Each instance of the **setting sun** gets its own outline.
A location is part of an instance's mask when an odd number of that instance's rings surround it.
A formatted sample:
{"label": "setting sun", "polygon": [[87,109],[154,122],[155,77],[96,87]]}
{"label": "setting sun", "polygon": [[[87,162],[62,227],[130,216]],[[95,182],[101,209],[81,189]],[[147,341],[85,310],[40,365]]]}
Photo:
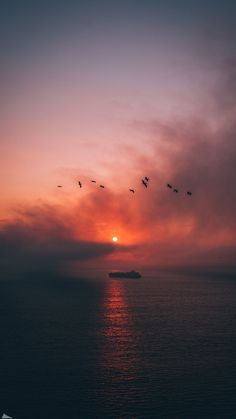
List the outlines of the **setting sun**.
{"label": "setting sun", "polygon": [[114,236],[113,235],[112,240],[113,242],[117,242],[118,241],[118,237]]}

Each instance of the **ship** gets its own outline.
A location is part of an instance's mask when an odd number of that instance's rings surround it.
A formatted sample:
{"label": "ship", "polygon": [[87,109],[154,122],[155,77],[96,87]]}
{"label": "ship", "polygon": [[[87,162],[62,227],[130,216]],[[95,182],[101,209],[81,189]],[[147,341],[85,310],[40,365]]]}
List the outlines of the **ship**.
{"label": "ship", "polygon": [[133,270],[131,271],[126,272],[116,271],[110,272],[109,275],[110,278],[129,278],[133,279],[137,278],[141,278],[141,274],[138,272]]}

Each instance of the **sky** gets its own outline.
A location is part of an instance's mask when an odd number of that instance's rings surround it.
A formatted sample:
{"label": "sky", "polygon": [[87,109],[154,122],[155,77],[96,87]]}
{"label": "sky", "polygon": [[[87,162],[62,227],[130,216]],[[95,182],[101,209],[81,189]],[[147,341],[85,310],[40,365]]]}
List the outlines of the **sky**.
{"label": "sky", "polygon": [[[236,154],[236,130],[235,121],[236,99],[236,6],[233,1],[172,1],[93,1],[79,2],[63,1],[19,2],[12,0],[1,5],[0,43],[2,62],[0,69],[1,98],[1,155],[0,264],[8,270],[9,266],[59,269],[68,264],[77,264],[81,267],[128,268],[152,268],[190,266],[196,269],[204,266],[235,273],[236,227],[235,209],[236,199],[235,177]],[[150,178],[147,189],[140,182],[145,175]],[[168,182],[179,190],[177,194],[167,187]],[[118,236],[118,242],[112,242],[112,236]],[[186,195],[187,190],[193,191],[191,197]],[[82,182],[83,188],[78,188],[78,181]],[[134,195],[128,188],[136,189]]]}

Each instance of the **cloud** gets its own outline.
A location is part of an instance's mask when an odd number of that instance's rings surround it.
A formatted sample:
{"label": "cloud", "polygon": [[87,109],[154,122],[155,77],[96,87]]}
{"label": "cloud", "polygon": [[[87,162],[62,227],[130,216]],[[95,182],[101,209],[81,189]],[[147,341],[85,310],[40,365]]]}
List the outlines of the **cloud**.
{"label": "cloud", "polygon": [[6,223],[1,227],[0,234],[0,265],[7,270],[12,267],[16,270],[54,270],[63,266],[63,264],[69,261],[75,261],[82,262],[97,259],[108,255],[114,252],[115,248],[113,244],[82,240],[74,237],[73,230],[73,222],[66,223],[64,219],[66,214],[56,207],[46,205],[36,206],[29,208],[22,208],[18,213],[18,217],[10,222]]}
{"label": "cloud", "polygon": [[[123,151],[124,158],[120,167],[119,161],[113,164],[111,177],[104,178],[105,190],[100,189],[97,185],[85,180],[83,188],[73,201],[64,202],[53,206],[46,203],[36,206],[18,208],[11,222],[2,221],[0,233],[0,260],[9,266],[13,262],[19,266],[55,269],[65,263],[71,261],[96,265],[99,261],[114,261],[120,264],[130,263],[131,268],[138,265],[153,266],[201,265],[234,266],[234,258],[236,222],[235,215],[236,199],[235,178],[236,156],[236,127],[229,112],[230,117],[225,117],[215,128],[203,117],[186,121],[174,120],[164,121],[154,120],[134,121],[133,131],[141,129],[147,138],[147,145],[153,153],[143,154],[136,150],[132,154],[132,146],[124,146]],[[148,188],[142,187],[141,180],[145,175],[150,177]],[[166,187],[167,181],[179,189],[178,195]],[[120,238],[118,244],[109,243],[114,234]],[[187,190],[194,192],[191,198],[185,194]],[[129,192],[130,187],[135,188],[135,195]],[[128,150],[130,159],[124,159]]]}
{"label": "cloud", "polygon": [[[129,133],[135,138],[140,134],[145,147],[141,150],[130,143],[120,145],[119,154],[110,159],[104,158],[106,162],[106,170],[102,180],[106,187],[102,191],[98,185],[84,179],[84,186],[74,200],[66,202],[64,194],[60,205],[51,206],[46,203],[36,206],[18,208],[11,222],[2,221],[0,235],[0,253],[2,261],[15,261],[19,264],[41,266],[55,266],[64,261],[76,260],[81,262],[103,260],[111,260],[130,263],[135,267],[137,263],[149,266],[196,264],[205,264],[234,266],[234,258],[236,222],[235,211],[236,203],[235,170],[236,165],[235,82],[234,60],[228,60],[221,69],[221,83],[212,96],[213,105],[207,114],[200,112],[187,120],[174,118],[166,120],[158,118],[131,121]],[[145,176],[151,177],[147,190],[142,186],[141,180]],[[178,195],[166,187],[167,181],[179,189]],[[114,234],[120,239],[117,246],[109,242]],[[186,195],[187,189],[193,192],[192,198]],[[129,192],[130,186],[135,190],[135,195]],[[98,173],[97,177],[94,169],[93,176],[101,181]],[[77,170],[71,169],[72,178]]]}
{"label": "cloud", "polygon": [[[132,147],[129,147],[129,160],[126,167],[124,163],[120,172],[118,163],[113,168],[113,176],[104,179],[105,189],[101,190],[98,186],[85,181],[84,188],[70,206],[65,202],[59,205],[51,206],[45,203],[38,206],[18,208],[15,217],[11,223],[1,223],[0,242],[0,257],[2,261],[16,261],[18,265],[55,268],[65,262],[76,261],[95,264],[100,260],[128,263],[134,268],[138,264],[147,266],[208,265],[234,265],[234,258],[236,222],[235,216],[236,196],[235,181],[236,147],[235,139],[236,129],[234,122],[226,118],[215,130],[203,117],[189,121],[135,121],[133,130],[141,128],[146,134],[152,151],[152,156],[138,152],[131,153]],[[141,185],[141,178],[147,175],[150,179],[147,190]],[[179,189],[178,195],[166,187],[167,181]],[[112,235],[117,235],[120,239],[117,245],[110,243]],[[187,190],[194,192],[191,198],[185,194]],[[135,194],[129,193],[129,187],[135,188]],[[123,147],[124,156],[128,147]]]}
{"label": "cloud", "polygon": [[[209,264],[217,266],[221,263],[226,266],[235,266],[236,241],[235,237],[236,225],[235,211],[236,205],[235,171],[236,163],[236,135],[235,112],[236,108],[235,89],[235,72],[234,59],[229,59],[219,68],[220,82],[214,90],[211,100],[212,106],[204,113],[200,111],[193,117],[186,120],[174,118],[165,120],[159,118],[133,121],[132,126],[133,132],[142,136],[146,148],[151,147],[152,156],[148,155],[136,157],[136,165],[143,168],[143,172],[151,177],[150,190],[139,203],[143,221],[144,229],[150,236],[146,249],[150,263],[154,262],[158,266],[162,264]],[[167,182],[178,188],[179,193],[175,194],[165,186]],[[193,194],[191,198],[185,195],[187,190],[191,190]]]}

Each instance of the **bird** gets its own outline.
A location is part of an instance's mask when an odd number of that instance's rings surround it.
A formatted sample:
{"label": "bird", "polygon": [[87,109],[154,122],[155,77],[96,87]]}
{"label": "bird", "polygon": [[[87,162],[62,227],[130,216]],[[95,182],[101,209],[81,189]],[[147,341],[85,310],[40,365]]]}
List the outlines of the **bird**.
{"label": "bird", "polygon": [[148,183],[149,179],[148,177],[147,177],[144,178]]}
{"label": "bird", "polygon": [[58,188],[62,188],[62,185],[57,185]]}
{"label": "bird", "polygon": [[143,186],[144,185],[147,189],[147,182],[146,184],[145,180],[142,179]]}
{"label": "bird", "polygon": [[187,190],[187,195],[190,195],[191,197],[192,193],[193,192],[188,191]]}
{"label": "bird", "polygon": [[96,180],[91,180],[92,183],[96,183]]}
{"label": "bird", "polygon": [[105,188],[105,186],[103,185],[98,185],[102,188]]}
{"label": "bird", "polygon": [[136,191],[133,189],[129,189],[130,192],[134,193]]}
{"label": "bird", "polygon": [[172,184],[171,186],[168,182],[167,185],[167,187],[170,188],[172,188]]}
{"label": "bird", "polygon": [[176,193],[178,193],[178,189],[174,188],[173,191]]}
{"label": "bird", "polygon": [[82,184],[79,180],[78,183],[78,184],[80,188],[82,188]]}

